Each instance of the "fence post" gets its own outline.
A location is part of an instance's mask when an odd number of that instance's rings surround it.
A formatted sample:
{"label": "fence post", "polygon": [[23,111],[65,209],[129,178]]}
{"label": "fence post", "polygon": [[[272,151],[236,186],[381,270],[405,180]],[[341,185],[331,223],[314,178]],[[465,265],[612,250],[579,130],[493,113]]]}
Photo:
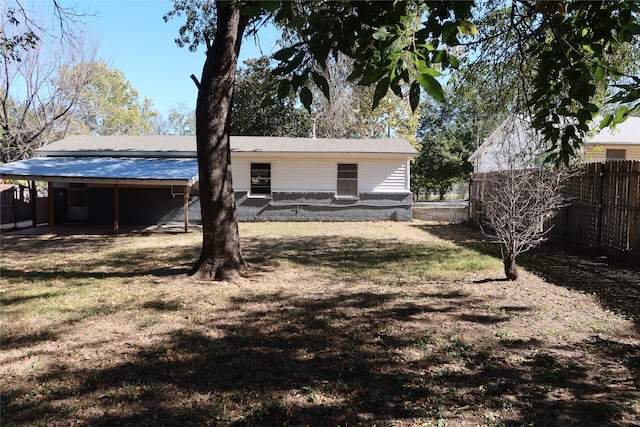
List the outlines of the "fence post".
{"label": "fence post", "polygon": [[604,209],[603,205],[604,201],[604,163],[598,163],[594,165],[597,173],[599,173],[599,177],[598,182],[600,184],[596,186],[598,193],[596,199],[598,201],[597,207],[595,237],[595,247],[596,255],[601,255],[602,238],[603,214]]}
{"label": "fence post", "polygon": [[[629,168],[631,172],[630,186],[630,190],[632,193],[630,206],[633,208],[629,217],[630,224],[629,239],[629,243],[630,247],[636,250],[640,250],[640,235],[638,232],[638,224],[640,220],[640,161],[634,161]],[[636,216],[632,214],[636,212]]]}
{"label": "fence post", "polygon": [[468,216],[467,220],[472,222],[472,209],[473,211],[472,204],[472,200],[473,180],[473,173],[470,173],[468,195],[469,193],[468,200]]}

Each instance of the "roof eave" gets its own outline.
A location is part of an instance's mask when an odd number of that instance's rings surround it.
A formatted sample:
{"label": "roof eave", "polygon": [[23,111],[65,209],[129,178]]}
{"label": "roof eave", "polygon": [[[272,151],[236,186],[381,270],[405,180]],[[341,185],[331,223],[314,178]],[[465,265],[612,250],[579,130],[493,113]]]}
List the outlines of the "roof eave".
{"label": "roof eave", "polygon": [[162,179],[140,178],[106,178],[84,177],[54,176],[32,175],[0,174],[0,179],[6,179],[49,182],[68,183],[81,183],[119,185],[140,185],[142,184],[152,186],[186,186],[190,187],[198,182],[198,177],[193,177],[189,179]]}

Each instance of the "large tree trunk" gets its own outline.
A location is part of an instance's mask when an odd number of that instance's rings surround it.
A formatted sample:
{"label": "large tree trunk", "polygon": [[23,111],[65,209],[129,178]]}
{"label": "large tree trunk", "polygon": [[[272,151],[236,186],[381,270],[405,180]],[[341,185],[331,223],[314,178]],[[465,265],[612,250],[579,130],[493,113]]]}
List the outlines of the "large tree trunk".
{"label": "large tree trunk", "polygon": [[196,128],[200,193],[203,230],[203,242],[201,254],[191,273],[197,278],[223,280],[236,278],[245,267],[240,248],[235,199],[232,183],[230,155],[229,123],[235,74],[242,37],[247,21],[231,3],[216,2],[217,10],[217,29],[213,43],[208,48],[199,89],[196,110]]}

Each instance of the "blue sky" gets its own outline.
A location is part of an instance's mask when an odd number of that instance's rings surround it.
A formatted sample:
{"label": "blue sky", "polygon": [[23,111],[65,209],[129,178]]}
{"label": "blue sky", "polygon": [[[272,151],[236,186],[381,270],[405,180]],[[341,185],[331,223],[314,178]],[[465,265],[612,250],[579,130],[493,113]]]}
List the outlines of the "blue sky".
{"label": "blue sky", "polygon": [[[99,57],[104,58],[111,67],[122,71],[131,84],[139,93],[141,99],[145,97],[152,99],[155,108],[165,115],[170,108],[181,101],[194,108],[197,94],[195,85],[189,76],[194,73],[199,79],[204,62],[204,48],[194,53],[185,48],[179,48],[174,41],[183,20],[175,18],[166,24],[162,18],[172,7],[173,2],[169,0],[150,0],[128,1],[123,0],[101,1],[84,1],[63,1],[64,7],[73,6],[78,10],[82,10],[92,15],[84,18],[88,34],[94,34],[99,41]],[[277,39],[277,34],[273,30],[261,32],[260,47],[265,54],[270,54]],[[260,56],[260,50],[251,39],[244,39],[240,60]]]}

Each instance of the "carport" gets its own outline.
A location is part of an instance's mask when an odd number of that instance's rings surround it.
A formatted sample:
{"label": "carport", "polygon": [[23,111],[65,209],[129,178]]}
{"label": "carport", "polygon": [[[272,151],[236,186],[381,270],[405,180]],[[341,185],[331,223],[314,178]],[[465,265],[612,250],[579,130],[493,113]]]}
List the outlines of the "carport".
{"label": "carport", "polygon": [[188,207],[190,188],[198,182],[198,173],[197,158],[145,158],[123,157],[36,157],[28,159],[0,165],[0,178],[48,182],[48,220],[50,232],[54,234],[54,212],[53,183],[70,183],[112,185],[113,191],[114,220],[113,225],[115,234],[119,231],[120,213],[120,186],[125,185],[160,187],[170,186],[177,189],[176,194],[184,194],[184,230],[188,232]]}

